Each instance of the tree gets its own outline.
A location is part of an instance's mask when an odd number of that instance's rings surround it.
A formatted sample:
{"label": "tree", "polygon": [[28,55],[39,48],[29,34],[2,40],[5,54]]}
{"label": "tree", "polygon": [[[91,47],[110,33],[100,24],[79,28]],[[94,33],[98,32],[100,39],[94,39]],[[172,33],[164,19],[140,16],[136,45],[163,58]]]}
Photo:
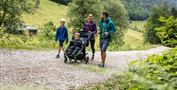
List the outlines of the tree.
{"label": "tree", "polygon": [[171,10],[172,17],[173,15],[176,19],[177,17],[177,10],[174,6]]}
{"label": "tree", "polygon": [[102,2],[104,7],[104,10],[108,12],[109,14],[109,15],[115,24],[117,29],[117,31],[113,34],[111,46],[114,50],[115,49],[119,46],[124,44],[123,38],[124,34],[124,31],[126,27],[127,27],[129,23],[128,22],[128,15],[124,6],[120,0],[116,0],[112,1],[114,0],[110,0],[108,1],[104,1]]}
{"label": "tree", "polygon": [[35,0],[35,8],[39,8],[40,2],[40,0]]}
{"label": "tree", "polygon": [[32,10],[34,7],[34,3],[30,0],[0,0],[0,27],[5,29],[5,32],[13,33],[16,29],[18,25],[19,26],[22,22],[22,19],[21,21],[20,17],[23,12],[26,12],[30,13],[34,10]]}
{"label": "tree", "polygon": [[145,37],[146,42],[149,42],[153,44],[159,44],[161,43],[160,39],[156,34],[155,28],[163,25],[162,22],[161,22],[158,20],[160,16],[167,17],[171,16],[170,15],[169,10],[168,12],[168,7],[166,3],[163,4],[158,6],[156,5],[153,7],[151,12],[150,17],[149,17],[145,27],[146,28]]}
{"label": "tree", "polygon": [[73,0],[73,1],[70,5],[69,3],[69,7],[68,16],[70,20],[69,25],[69,26],[73,28],[73,31],[78,31],[83,28],[83,26],[87,16],[89,15],[87,14],[93,14],[94,18],[99,18],[98,16],[100,15],[101,7],[100,8],[101,4],[100,0]]}
{"label": "tree", "polygon": [[[151,9],[151,8],[154,4],[158,4],[158,5],[162,4],[162,2],[166,1],[164,0],[122,0],[124,4],[126,9],[127,9],[129,16],[130,20],[145,20],[149,17]],[[170,1],[172,0],[168,0]]]}
{"label": "tree", "polygon": [[159,21],[163,23],[163,26],[155,28],[156,32],[156,34],[160,39],[162,44],[166,46],[173,47],[177,46],[177,19],[176,19],[172,16],[167,19],[165,17],[161,17],[160,16]]}

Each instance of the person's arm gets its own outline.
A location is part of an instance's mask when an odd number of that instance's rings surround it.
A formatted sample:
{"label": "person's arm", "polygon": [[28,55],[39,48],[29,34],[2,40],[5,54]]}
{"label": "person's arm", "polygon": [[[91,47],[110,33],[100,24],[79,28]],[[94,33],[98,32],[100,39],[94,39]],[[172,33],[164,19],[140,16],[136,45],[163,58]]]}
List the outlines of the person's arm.
{"label": "person's arm", "polygon": [[93,33],[96,34],[97,32],[96,24],[94,24],[93,27]]}
{"label": "person's arm", "polygon": [[83,31],[86,31],[86,24],[84,24],[83,29]]}
{"label": "person's arm", "polygon": [[116,30],[114,23],[112,23],[114,22],[110,23],[110,26],[111,28],[108,33],[109,36],[112,36],[113,33],[117,31]]}
{"label": "person's arm", "polygon": [[66,43],[68,43],[68,37],[69,39],[68,33],[68,29],[66,27],[66,36],[65,34],[66,38]]}
{"label": "person's arm", "polygon": [[100,34],[101,32],[101,21],[99,21],[99,26],[97,31],[99,31],[96,33]]}
{"label": "person's arm", "polygon": [[58,39],[59,32],[59,28],[57,28],[55,36],[55,41],[59,40]]}

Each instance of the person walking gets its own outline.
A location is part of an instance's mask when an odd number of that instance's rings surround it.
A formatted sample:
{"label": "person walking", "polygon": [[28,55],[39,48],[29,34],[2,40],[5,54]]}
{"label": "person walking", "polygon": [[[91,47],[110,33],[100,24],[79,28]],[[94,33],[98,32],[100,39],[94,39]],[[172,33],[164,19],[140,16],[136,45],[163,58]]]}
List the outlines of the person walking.
{"label": "person walking", "polygon": [[97,65],[100,67],[104,67],[105,65],[106,53],[107,47],[108,49],[109,44],[111,41],[112,34],[116,31],[115,26],[108,14],[107,12],[102,12],[100,16],[101,20],[100,18],[99,24],[99,28],[98,32],[100,35],[100,42],[101,56],[102,62],[99,64]]}
{"label": "person walking", "polygon": [[60,53],[61,49],[63,52],[64,50],[63,44],[65,40],[67,44],[68,42],[68,30],[66,26],[65,25],[65,19],[61,19],[60,22],[61,24],[57,29],[55,36],[55,40],[56,42],[59,41],[59,44],[58,53],[56,57],[56,58],[60,58]]}
{"label": "person walking", "polygon": [[89,32],[90,34],[90,41],[89,39],[92,52],[92,55],[91,60],[94,60],[95,52],[95,46],[94,48],[95,44],[95,35],[97,32],[96,25],[93,20],[93,15],[91,14],[89,14],[87,18],[87,20],[84,25],[83,31]]}

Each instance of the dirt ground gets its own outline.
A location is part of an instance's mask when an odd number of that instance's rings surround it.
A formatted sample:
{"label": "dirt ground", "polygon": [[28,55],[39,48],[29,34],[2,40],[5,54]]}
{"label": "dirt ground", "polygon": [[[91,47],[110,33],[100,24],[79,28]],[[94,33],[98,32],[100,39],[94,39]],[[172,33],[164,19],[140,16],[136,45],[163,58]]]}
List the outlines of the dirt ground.
{"label": "dirt ground", "polygon": [[[44,86],[50,88],[48,89],[61,90],[76,89],[81,86],[102,82],[110,77],[110,75],[97,72],[91,72],[83,68],[76,65],[70,64],[65,64],[63,61],[63,57],[62,55],[60,59],[55,59],[56,51],[52,50],[53,51],[38,51],[18,50],[14,50],[0,49],[0,85],[19,85],[19,86],[23,85]],[[142,51],[129,51],[111,52],[107,52],[106,68],[109,68],[115,70],[120,71],[127,68],[128,62],[138,59],[143,59],[150,55],[154,54],[158,54],[169,49],[170,48],[163,47],[162,46],[148,50]],[[90,62],[89,64],[94,65],[96,65],[101,61],[100,56],[100,52],[96,52],[95,56],[95,60]]]}

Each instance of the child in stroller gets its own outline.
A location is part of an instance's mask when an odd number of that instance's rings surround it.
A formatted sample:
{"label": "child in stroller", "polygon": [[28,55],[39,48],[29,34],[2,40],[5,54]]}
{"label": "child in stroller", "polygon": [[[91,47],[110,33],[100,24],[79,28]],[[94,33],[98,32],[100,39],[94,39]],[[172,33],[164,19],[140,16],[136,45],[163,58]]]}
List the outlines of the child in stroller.
{"label": "child in stroller", "polygon": [[77,55],[78,52],[81,48],[82,42],[80,38],[80,33],[75,33],[74,38],[70,43],[71,47],[70,45],[70,48],[68,48],[68,52],[67,52],[69,56],[73,56],[73,57]]}
{"label": "child in stroller", "polygon": [[85,52],[87,44],[89,37],[88,33],[86,32],[80,31],[82,32],[76,32],[74,35],[73,41],[72,39],[68,47],[65,52],[64,56],[65,58],[64,62],[67,63],[68,59],[70,60],[70,61],[74,59],[76,63],[78,59],[79,60],[82,61],[84,60],[86,64],[88,62],[89,58],[87,55],[86,50]]}

